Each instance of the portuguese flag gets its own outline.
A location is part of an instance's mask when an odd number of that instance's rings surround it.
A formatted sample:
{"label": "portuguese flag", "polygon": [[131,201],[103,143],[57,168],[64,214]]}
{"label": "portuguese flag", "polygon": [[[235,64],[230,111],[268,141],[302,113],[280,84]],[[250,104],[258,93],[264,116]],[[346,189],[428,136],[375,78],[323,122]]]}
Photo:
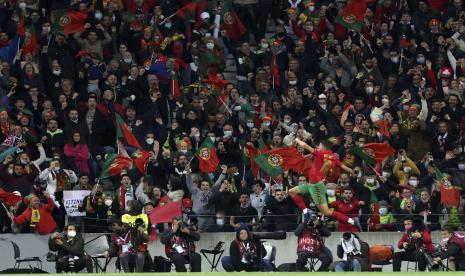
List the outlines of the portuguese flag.
{"label": "portuguese flag", "polygon": [[298,150],[294,147],[287,147],[285,148],[273,149],[259,155],[255,158],[255,162],[271,177],[275,177],[282,174],[283,172],[291,169],[297,172],[302,172],[304,162],[304,158]]}
{"label": "portuguese flag", "polygon": [[109,154],[102,167],[102,170],[100,175],[100,179],[102,179],[106,178],[120,174],[123,168],[126,168],[131,166],[132,160],[131,158],[120,155],[114,154]]}
{"label": "portuguese flag", "polygon": [[194,18],[196,10],[197,10],[197,1],[193,1],[189,3],[176,11],[176,15],[184,20],[189,21]]}
{"label": "portuguese flag", "polygon": [[134,164],[138,169],[141,174],[144,174],[145,170],[145,166],[150,156],[148,151],[141,149],[139,149],[133,154],[134,158]]}
{"label": "portuguese flag", "polygon": [[236,41],[240,39],[246,32],[246,29],[235,12],[232,5],[231,0],[225,0],[222,7],[221,12],[221,28],[227,32],[229,38]]}
{"label": "portuguese flag", "polygon": [[384,159],[390,155],[395,152],[395,149],[387,143],[370,143],[360,147],[356,146],[352,147],[352,151],[361,159],[372,166],[376,163],[381,163]]}
{"label": "portuguese flag", "polygon": [[33,53],[38,47],[38,38],[34,27],[29,27],[31,28],[27,28],[24,34],[24,42],[22,46],[22,54]]}
{"label": "portuguese flag", "polygon": [[87,12],[76,11],[72,10],[61,9],[56,11],[52,18],[53,26],[52,33],[57,33],[72,34],[78,32],[84,32],[84,26],[86,22],[88,17]]}
{"label": "portuguese flag", "polygon": [[116,113],[115,114],[116,123],[117,135],[117,139],[122,139],[123,137],[127,144],[133,147],[140,149],[142,148],[137,139],[129,128],[121,117],[121,116]]}
{"label": "portuguese flag", "polygon": [[219,160],[217,156],[215,147],[213,142],[208,136],[203,142],[199,149],[197,153],[197,155],[199,162],[199,168],[201,172],[209,173],[215,171],[219,164]]}
{"label": "portuguese flag", "polygon": [[367,7],[367,3],[363,0],[350,0],[347,5],[342,11],[340,15],[336,17],[336,22],[348,29],[352,29],[358,32],[361,30],[363,23]]}

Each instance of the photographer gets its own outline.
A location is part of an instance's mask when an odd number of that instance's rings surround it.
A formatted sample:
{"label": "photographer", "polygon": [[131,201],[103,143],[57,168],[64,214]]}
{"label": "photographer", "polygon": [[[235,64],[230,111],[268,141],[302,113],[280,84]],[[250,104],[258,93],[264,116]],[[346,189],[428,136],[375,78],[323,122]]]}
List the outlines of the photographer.
{"label": "photographer", "polygon": [[260,240],[252,236],[247,226],[241,225],[236,234],[236,239],[231,242],[230,249],[230,256],[223,257],[221,261],[225,271],[230,272],[238,271],[239,272],[264,271],[266,272],[273,271],[273,267],[269,261],[262,258],[267,255],[267,252]]}
{"label": "photographer", "polygon": [[393,271],[400,271],[401,269],[402,261],[418,262],[418,269],[421,271],[425,271],[427,263],[424,254],[425,251],[429,253],[433,252],[433,247],[431,237],[429,231],[425,227],[421,219],[417,219],[413,220],[412,218],[408,217],[404,219],[404,225],[406,230],[401,238],[398,243],[398,249],[404,249],[404,251],[396,252],[393,258]]}
{"label": "photographer", "polygon": [[92,273],[92,261],[90,258],[86,259],[84,252],[84,242],[83,238],[80,234],[76,232],[76,226],[73,224],[68,224],[65,228],[63,234],[56,232],[51,235],[48,243],[50,251],[57,251],[56,266],[56,273],[67,272],[78,272],[87,266],[87,272]]}
{"label": "photographer", "polygon": [[134,228],[127,224],[123,224],[121,220],[115,220],[112,224],[112,232],[110,249],[104,252],[104,254],[107,258],[111,256],[118,256],[120,265],[125,273],[131,272],[130,265],[131,262],[135,262],[135,272],[142,272],[143,270],[145,259],[145,255],[147,252],[147,243],[149,239],[147,234],[145,232],[144,223],[136,222]]}
{"label": "photographer", "polygon": [[439,254],[434,257],[434,261],[436,264],[440,264],[441,260],[447,259],[448,263],[448,269],[452,271],[465,271],[465,237],[455,232],[449,227],[446,227],[441,230],[442,238],[443,242],[445,242],[445,248]]}
{"label": "photographer", "polygon": [[335,267],[335,271],[338,272],[351,271],[355,272],[368,271],[368,258],[369,248],[367,244],[361,241],[357,235],[353,233],[345,232],[341,241],[337,248],[337,254],[343,261],[338,262]]}
{"label": "photographer", "polygon": [[160,235],[160,242],[165,245],[166,256],[174,263],[177,272],[187,272],[185,265],[187,261],[191,266],[191,272],[201,272],[201,255],[195,252],[195,248],[194,241],[199,241],[200,237],[199,233],[186,223],[182,221],[181,217],[175,216],[172,221],[172,227],[161,234]]}
{"label": "photographer", "polygon": [[297,246],[297,252],[296,271],[307,271],[305,267],[308,258],[317,258],[321,261],[321,265],[317,271],[328,271],[328,268],[332,261],[332,256],[331,252],[324,244],[324,238],[329,237],[331,233],[322,222],[320,217],[314,215],[310,217],[306,216],[304,222],[300,224],[295,231],[295,235],[298,237]]}

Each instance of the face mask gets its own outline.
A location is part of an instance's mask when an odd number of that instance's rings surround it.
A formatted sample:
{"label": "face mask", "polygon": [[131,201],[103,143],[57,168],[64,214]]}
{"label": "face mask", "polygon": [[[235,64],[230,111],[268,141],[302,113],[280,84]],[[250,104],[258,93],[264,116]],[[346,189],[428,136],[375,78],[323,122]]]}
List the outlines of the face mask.
{"label": "face mask", "polygon": [[178,151],[182,152],[180,153],[186,154],[187,152],[187,150],[185,149],[183,149]]}
{"label": "face mask", "polygon": [[51,28],[49,27],[42,27],[43,32],[45,33],[49,33]]}
{"label": "face mask", "polygon": [[383,171],[382,174],[382,176],[386,178],[390,177],[391,173],[386,171]]}
{"label": "face mask", "polygon": [[172,27],[172,23],[171,22],[167,22],[166,24],[165,22],[165,27],[169,29]]}
{"label": "face mask", "polygon": [[53,70],[52,73],[57,76],[59,76],[61,74],[61,70]]}
{"label": "face mask", "polygon": [[403,169],[405,173],[409,173],[411,171],[411,167],[407,166],[408,167],[404,167],[404,169]]}
{"label": "face mask", "polygon": [[400,62],[399,61],[399,58],[397,57],[392,57],[390,58],[391,62],[396,63]]}
{"label": "face mask", "polygon": [[388,209],[384,207],[383,208],[379,208],[379,213],[380,215],[384,215],[387,214]]}
{"label": "face mask", "polygon": [[417,63],[422,64],[425,62],[425,58],[423,57],[419,57],[416,59]]}
{"label": "face mask", "polygon": [[289,84],[292,85],[296,85],[297,83],[297,81],[296,80],[293,80],[289,81]]}
{"label": "face mask", "polygon": [[132,58],[125,58],[123,59],[125,63],[131,63],[132,62]]}
{"label": "face mask", "polygon": [[405,228],[407,231],[412,229],[412,225],[406,225]]}
{"label": "face mask", "polygon": [[112,204],[112,200],[110,199],[106,199],[104,203],[105,203],[106,206],[111,206]]}
{"label": "face mask", "polygon": [[154,138],[147,138],[146,141],[146,143],[150,145],[154,143]]}
{"label": "face mask", "polygon": [[465,169],[465,164],[461,163],[463,164],[458,164],[458,166],[459,170],[464,171]]}
{"label": "face mask", "polygon": [[97,20],[101,20],[103,16],[104,15],[100,12],[96,12],[95,15],[94,15]]}
{"label": "face mask", "polygon": [[223,227],[225,223],[224,219],[216,219],[216,224],[221,227],[222,225]]}
{"label": "face mask", "polygon": [[26,7],[26,3],[25,2],[21,2],[19,5],[20,10],[21,9],[25,9]]}
{"label": "face mask", "polygon": [[324,110],[326,110],[327,106],[326,104],[323,104],[319,106]]}
{"label": "face mask", "polygon": [[247,122],[246,124],[248,128],[253,128],[254,127],[254,123],[252,122]]}
{"label": "face mask", "polygon": [[209,43],[206,44],[206,48],[210,50],[213,50],[214,48],[214,43],[209,42]]}
{"label": "face mask", "polygon": [[365,86],[365,90],[367,94],[369,94],[373,93],[374,88],[370,86],[366,87]]}
{"label": "face mask", "polygon": [[231,137],[232,135],[232,131],[228,130],[226,131],[224,131],[224,137]]}
{"label": "face mask", "polygon": [[308,8],[310,12],[312,12],[316,9],[315,8],[314,6],[309,6],[309,8]]}
{"label": "face mask", "polygon": [[70,231],[68,231],[67,234],[68,237],[73,238],[76,236],[76,231],[72,230]]}
{"label": "face mask", "polygon": [[284,123],[288,124],[292,122],[291,121],[290,119],[284,119]]}
{"label": "face mask", "polygon": [[336,193],[335,190],[327,190],[327,195],[331,197],[335,196]]}
{"label": "face mask", "polygon": [[53,171],[54,170],[56,172],[58,172],[60,169],[60,167],[54,167]]}
{"label": "face mask", "polygon": [[359,143],[359,147],[363,147],[364,145],[364,143]]}
{"label": "face mask", "polygon": [[418,185],[418,181],[416,180],[409,180],[409,185],[413,187],[416,187]]}
{"label": "face mask", "polygon": [[385,105],[389,104],[389,99],[383,98],[382,100],[382,104]]}
{"label": "face mask", "polygon": [[28,164],[28,160],[24,160],[22,159],[21,158],[20,163],[24,165]]}
{"label": "face mask", "polygon": [[199,137],[200,139],[200,133],[196,133],[195,135],[194,133],[194,137],[198,139]]}
{"label": "face mask", "polygon": [[264,49],[268,49],[269,46],[268,43],[263,43],[262,45],[261,43],[261,48]]}
{"label": "face mask", "polygon": [[263,124],[265,127],[269,127],[271,123],[267,121],[268,122],[263,122]]}
{"label": "face mask", "polygon": [[210,137],[211,141],[214,142],[215,142],[216,138],[217,137]]}
{"label": "face mask", "polygon": [[447,243],[449,240],[449,238],[444,238],[441,240],[445,243]]}
{"label": "face mask", "polygon": [[13,171],[14,172],[12,168],[8,168],[7,172],[8,170],[8,174],[13,175]]}
{"label": "face mask", "polygon": [[367,178],[366,182],[368,183],[366,184],[370,184],[370,185],[375,183],[375,180],[372,178]]}

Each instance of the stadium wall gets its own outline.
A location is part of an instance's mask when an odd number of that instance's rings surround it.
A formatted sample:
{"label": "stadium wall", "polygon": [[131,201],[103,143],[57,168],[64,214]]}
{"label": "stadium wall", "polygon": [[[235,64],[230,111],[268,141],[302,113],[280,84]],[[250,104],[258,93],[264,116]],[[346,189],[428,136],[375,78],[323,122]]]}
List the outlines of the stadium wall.
{"label": "stadium wall", "polygon": [[[46,255],[48,251],[48,236],[41,236],[33,234],[2,234],[0,237],[0,271],[14,266],[13,248],[9,240],[17,243],[20,249],[21,257],[22,258],[39,256],[43,262],[43,270],[50,272],[55,272],[54,263],[46,262]],[[293,233],[289,232],[286,240],[272,240],[266,241],[277,247],[276,264],[295,262],[296,258],[296,238]],[[224,246],[225,251],[224,255],[229,255],[229,245],[231,240],[235,238],[235,233],[202,233],[200,241],[196,243],[197,253],[202,249],[211,249],[220,241],[226,242]],[[394,245],[397,252],[397,243],[400,238],[402,233],[394,232],[384,232],[380,233],[361,233],[358,235],[370,245]],[[332,236],[326,239],[326,245],[332,250],[334,260],[337,260],[336,251],[337,244],[343,233],[333,233]],[[165,256],[164,251],[164,247],[158,240],[150,244],[149,249],[152,256]],[[202,271],[210,271],[210,265],[202,255]],[[86,242],[101,236],[100,234],[84,234],[84,238]],[[432,232],[433,242],[438,243],[441,241],[440,232]],[[114,263],[115,259],[113,259],[108,266],[107,272],[114,272],[115,268]],[[93,250],[102,251],[106,249],[94,243]],[[386,266],[382,271],[392,271],[392,266]],[[218,271],[223,271],[220,262],[218,266]],[[27,264],[21,267],[27,267]]]}

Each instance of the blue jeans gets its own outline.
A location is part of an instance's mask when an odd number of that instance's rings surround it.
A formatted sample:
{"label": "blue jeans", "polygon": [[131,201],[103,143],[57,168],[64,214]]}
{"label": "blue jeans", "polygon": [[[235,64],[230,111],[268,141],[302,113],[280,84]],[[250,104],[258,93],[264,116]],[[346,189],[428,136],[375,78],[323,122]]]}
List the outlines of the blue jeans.
{"label": "blue jeans", "polygon": [[[335,270],[337,272],[341,272],[348,271],[350,268],[350,263],[347,261],[341,261],[336,265]],[[361,265],[358,259],[352,259],[352,271],[355,272],[361,272]]]}
{"label": "blue jeans", "polygon": [[[236,271],[233,265],[232,260],[230,256],[226,256],[222,257],[221,261],[223,268],[226,272],[234,272]],[[273,271],[273,267],[270,261],[268,260],[263,260],[262,263],[264,272],[269,272]]]}

